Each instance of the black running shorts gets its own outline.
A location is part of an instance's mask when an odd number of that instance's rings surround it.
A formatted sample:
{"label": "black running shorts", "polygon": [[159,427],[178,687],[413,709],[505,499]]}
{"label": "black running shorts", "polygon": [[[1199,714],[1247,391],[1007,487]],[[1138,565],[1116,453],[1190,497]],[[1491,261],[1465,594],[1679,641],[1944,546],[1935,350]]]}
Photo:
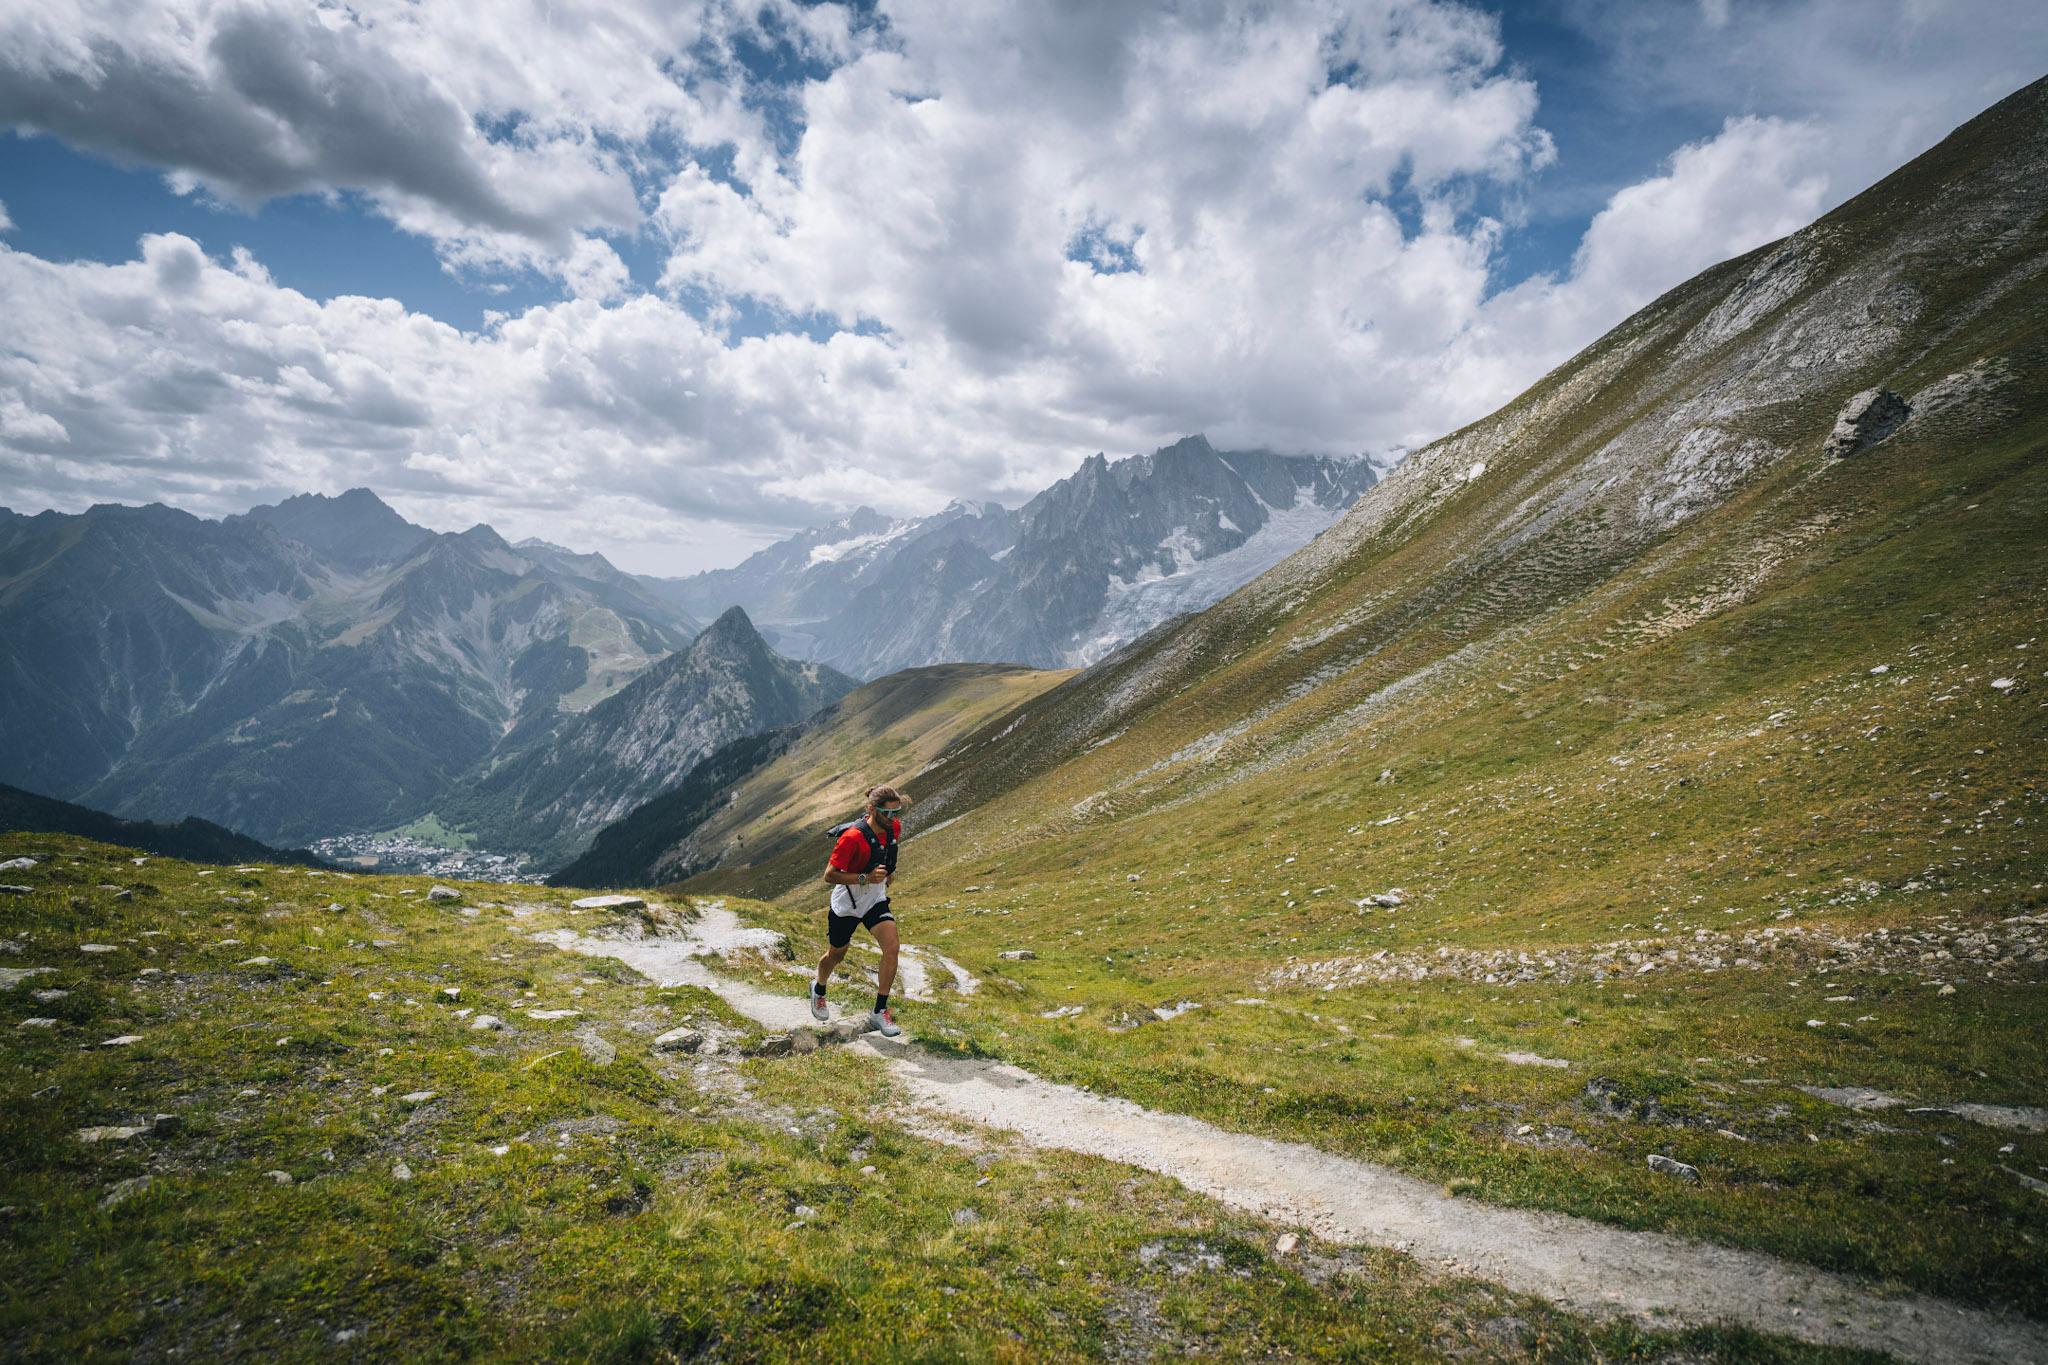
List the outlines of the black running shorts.
{"label": "black running shorts", "polygon": [[842,948],[848,945],[857,926],[864,926],[872,932],[879,923],[893,920],[889,901],[884,898],[863,915],[857,917],[828,912],[828,936],[831,947]]}

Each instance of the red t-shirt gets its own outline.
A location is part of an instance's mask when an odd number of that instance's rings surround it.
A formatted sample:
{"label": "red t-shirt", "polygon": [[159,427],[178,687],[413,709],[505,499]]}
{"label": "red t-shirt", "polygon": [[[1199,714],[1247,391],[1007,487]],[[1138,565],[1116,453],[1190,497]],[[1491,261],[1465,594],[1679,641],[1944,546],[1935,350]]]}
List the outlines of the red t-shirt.
{"label": "red t-shirt", "polygon": [[[850,873],[860,873],[868,870],[870,863],[869,843],[860,826],[856,825],[841,834],[829,859],[829,864],[833,869]],[[900,840],[901,834],[900,820],[889,821],[889,837]]]}

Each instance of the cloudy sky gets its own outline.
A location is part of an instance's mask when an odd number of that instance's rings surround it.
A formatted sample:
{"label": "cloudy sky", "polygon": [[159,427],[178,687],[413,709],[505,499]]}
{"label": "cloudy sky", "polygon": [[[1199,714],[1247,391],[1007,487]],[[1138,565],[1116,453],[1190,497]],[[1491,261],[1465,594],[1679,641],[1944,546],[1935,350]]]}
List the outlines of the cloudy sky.
{"label": "cloudy sky", "polygon": [[894,0],[852,5],[710,0],[497,0],[482,6],[387,0],[46,0],[0,8],[0,504],[26,511],[156,499],[212,516],[299,491],[369,485],[418,522],[452,530],[482,519],[660,573],[706,568],[860,503],[920,514],[959,496],[1018,502],[1095,451],[1137,453],[1199,430],[1219,444],[1386,456],[1484,414],[1666,287],[1811,220],[2048,68],[2048,8],[2033,0],[1566,0],[1506,5],[1412,0],[1126,3],[1109,0]]}

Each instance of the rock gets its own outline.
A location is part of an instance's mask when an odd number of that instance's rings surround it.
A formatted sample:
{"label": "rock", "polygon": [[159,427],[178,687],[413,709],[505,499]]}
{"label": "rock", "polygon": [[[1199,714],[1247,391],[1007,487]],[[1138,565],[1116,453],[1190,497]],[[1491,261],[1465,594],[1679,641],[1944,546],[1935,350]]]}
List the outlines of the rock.
{"label": "rock", "polygon": [[1873,388],[1854,395],[1841,410],[1834,426],[1824,444],[1824,454],[1834,458],[1844,458],[1856,454],[1885,439],[1903,425],[1912,415],[1913,410],[1903,398],[1887,389]]}
{"label": "rock", "polygon": [[402,1102],[410,1106],[419,1106],[428,1103],[437,1098],[437,1092],[429,1090],[422,1090],[404,1094],[399,1097]]}
{"label": "rock", "polygon": [[257,956],[238,962],[238,966],[264,966],[273,965],[274,959],[267,956]]}
{"label": "rock", "polygon": [[617,1049],[592,1026],[587,1026],[577,1034],[578,1047],[583,1056],[594,1065],[601,1067],[610,1066],[617,1058]]}
{"label": "rock", "polygon": [[428,896],[429,900],[435,902],[451,902],[460,900],[462,894],[455,889],[444,885],[436,884],[429,889]]}
{"label": "rock", "polygon": [[403,1160],[395,1162],[391,1170],[391,1175],[393,1179],[403,1182],[413,1180],[414,1174],[410,1168]]}
{"label": "rock", "polygon": [[264,1173],[267,1178],[281,1186],[290,1186],[295,1182],[289,1173],[282,1170],[269,1170]]}
{"label": "rock", "polygon": [[460,995],[460,987],[441,987],[440,994],[451,1000],[459,999]]}
{"label": "rock", "polygon": [[101,1210],[110,1210],[123,1202],[144,1192],[155,1182],[151,1175],[142,1175],[122,1180],[110,1186],[98,1205]]}
{"label": "rock", "polygon": [[34,1028],[43,1029],[53,1028],[60,1022],[56,1019],[51,1017],[28,1017],[19,1021],[16,1027],[20,1029]]}
{"label": "rock", "polygon": [[1127,875],[1127,882],[1135,883],[1141,880],[1140,874],[1133,873]]}
{"label": "rock", "polygon": [[153,1116],[148,1126],[148,1135],[154,1137],[162,1137],[174,1134],[183,1129],[183,1119],[179,1114],[159,1113]]}
{"label": "rock", "polygon": [[818,1216],[818,1211],[812,1206],[800,1204],[794,1210],[794,1216],[801,1220],[808,1220]]}
{"label": "rock", "polygon": [[860,1168],[860,1174],[866,1177],[871,1177],[877,1174],[877,1168],[872,1165],[865,1165]]}
{"label": "rock", "polygon": [[0,870],[25,870],[37,866],[37,860],[26,856],[21,856],[4,861],[0,861]]}
{"label": "rock", "polygon": [[1538,1054],[1521,1051],[1512,1051],[1498,1054],[1500,1060],[1511,1064],[1564,1069],[1570,1066],[1569,1060],[1544,1057]]}
{"label": "rock", "polygon": [[700,1031],[686,1027],[679,1027],[657,1036],[653,1041],[653,1050],[660,1052],[696,1052],[704,1043],[704,1036]]}
{"label": "rock", "polygon": [[1155,1019],[1162,1021],[1169,1021],[1187,1012],[1201,1008],[1200,1003],[1182,1000],[1174,1004],[1155,1007],[1151,1012]]}
{"label": "rock", "polygon": [[562,1009],[530,1009],[526,1011],[528,1017],[543,1021],[554,1021],[581,1016],[582,1011],[571,1008]]}
{"label": "rock", "polygon": [[109,1125],[80,1128],[74,1132],[75,1140],[90,1144],[113,1141],[125,1141],[148,1134],[149,1129],[144,1126],[120,1126]]}
{"label": "rock", "polygon": [[785,1036],[767,1039],[753,1050],[753,1055],[772,1057],[788,1055],[792,1049],[791,1037]]}
{"label": "rock", "polygon": [[644,908],[646,904],[643,898],[624,895],[601,895],[582,898],[571,902],[575,908],[586,909],[631,909]]}
{"label": "rock", "polygon": [[34,968],[0,968],[0,990],[11,990],[22,982],[35,975],[53,973],[55,968],[38,967]]}
{"label": "rock", "polygon": [[142,1035],[121,1035],[103,1041],[99,1046],[108,1047],[128,1046],[142,1040]]}
{"label": "rock", "polygon": [[58,988],[47,988],[31,992],[33,998],[40,1003],[53,1003],[69,996],[72,991]]}
{"label": "rock", "polygon": [[118,946],[93,943],[84,943],[79,945],[79,951],[89,954],[103,954],[118,951]]}
{"label": "rock", "polygon": [[1675,1176],[1690,1183],[1696,1183],[1700,1178],[1698,1169],[1692,1165],[1678,1161],[1662,1154],[1650,1154],[1647,1159],[1647,1164],[1651,1169],[1664,1174]]}
{"label": "rock", "polygon": [[1276,1240],[1274,1249],[1275,1254],[1284,1256],[1294,1253],[1299,1245],[1299,1236],[1291,1231],[1283,1234]]}
{"label": "rock", "polygon": [[33,894],[33,888],[17,884],[0,884],[0,894],[9,895],[28,895]]}
{"label": "rock", "polygon": [[506,1023],[501,1017],[486,1014],[478,1016],[472,1020],[469,1026],[473,1031],[494,1031],[506,1029]]}
{"label": "rock", "polygon": [[816,1033],[808,1029],[794,1030],[789,1036],[790,1049],[793,1054],[804,1055],[815,1052],[819,1046],[819,1039]]}
{"label": "rock", "polygon": [[1031,950],[1024,949],[1002,951],[998,955],[1001,960],[1014,961],[1032,961],[1037,959],[1037,954]]}
{"label": "rock", "polygon": [[962,1208],[954,1211],[951,1217],[952,1224],[957,1227],[964,1227],[971,1226],[981,1221],[980,1216],[973,1208]]}

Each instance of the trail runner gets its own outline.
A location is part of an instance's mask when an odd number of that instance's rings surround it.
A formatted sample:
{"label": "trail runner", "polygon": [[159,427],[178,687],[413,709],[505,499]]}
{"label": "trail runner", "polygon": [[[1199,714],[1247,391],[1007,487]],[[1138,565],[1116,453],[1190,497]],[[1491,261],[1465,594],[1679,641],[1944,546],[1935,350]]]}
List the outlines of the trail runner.
{"label": "trail runner", "polygon": [[901,827],[898,814],[909,800],[890,786],[870,787],[863,817],[843,831],[835,844],[822,880],[831,885],[828,918],[828,949],[820,960],[809,1003],[813,1019],[830,1022],[826,996],[828,979],[844,957],[856,927],[865,925],[881,949],[875,1003],[867,1025],[889,1038],[901,1034],[888,999],[898,962],[899,934],[890,908],[889,889]]}

